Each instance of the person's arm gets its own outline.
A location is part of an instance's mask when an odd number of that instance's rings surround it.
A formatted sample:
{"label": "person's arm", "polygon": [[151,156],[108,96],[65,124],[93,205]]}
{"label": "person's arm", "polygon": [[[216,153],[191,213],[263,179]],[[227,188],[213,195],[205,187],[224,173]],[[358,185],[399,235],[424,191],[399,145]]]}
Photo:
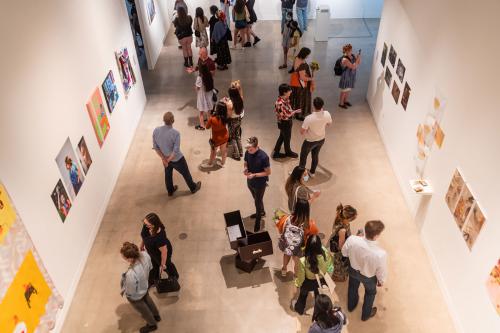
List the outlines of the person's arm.
{"label": "person's arm", "polygon": [[308,76],[305,69],[303,70],[301,70],[297,73],[299,73],[300,80],[301,80],[305,82],[309,81],[313,81],[313,78]]}
{"label": "person's arm", "polygon": [[145,245],[143,240],[141,240],[139,247],[140,251],[144,251],[145,249]]}
{"label": "person's arm", "polygon": [[212,126],[212,117],[210,116],[207,121],[207,122],[205,126],[206,129],[210,129]]}
{"label": "person's arm", "polygon": [[338,242],[339,248],[342,248],[345,242],[346,238],[346,229],[342,228],[343,229],[340,229],[338,234],[339,236],[339,244]]}
{"label": "person's arm", "polygon": [[160,275],[162,270],[163,271],[166,267],[167,253],[168,255],[167,247],[168,246],[164,245],[159,248],[159,249],[161,253],[161,258],[160,265],[161,263],[160,270]]}
{"label": "person's arm", "polygon": [[351,237],[346,240],[341,249],[342,254],[344,257],[348,257],[349,255],[350,245],[350,241],[348,240],[352,238]]}
{"label": "person's arm", "polygon": [[243,172],[245,176],[248,176],[249,172],[248,171],[248,166],[246,160],[244,163],[244,172]]}
{"label": "person's arm", "polygon": [[300,259],[297,265],[298,270],[296,273],[295,286],[299,289],[302,285],[305,279],[305,268]]}
{"label": "person's arm", "polygon": [[308,121],[307,120],[307,116],[306,119],[304,119],[303,123],[300,129],[300,133],[301,135],[305,135],[305,134],[309,129]]}
{"label": "person's arm", "polygon": [[269,176],[271,173],[271,169],[272,168],[268,167],[264,169],[264,171],[256,173],[248,173],[247,177],[250,179],[254,178],[263,177]]}
{"label": "person's arm", "polygon": [[384,253],[384,256],[379,258],[378,258],[380,262],[378,264],[375,275],[376,275],[377,279],[377,286],[381,287],[384,285],[387,275],[387,269],[386,256]]}

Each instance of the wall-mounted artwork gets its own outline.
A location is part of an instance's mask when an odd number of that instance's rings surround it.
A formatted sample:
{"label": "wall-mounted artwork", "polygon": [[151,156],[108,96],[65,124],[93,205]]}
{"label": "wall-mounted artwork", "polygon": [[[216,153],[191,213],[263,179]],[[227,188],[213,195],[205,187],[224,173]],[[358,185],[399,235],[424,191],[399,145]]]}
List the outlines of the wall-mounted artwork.
{"label": "wall-mounted artwork", "polygon": [[465,186],[465,182],[461,174],[457,168],[454,173],[448,189],[447,193],[445,197],[445,200],[450,210],[450,211],[454,211],[456,204],[464,186]]}
{"label": "wall-mounted artwork", "polygon": [[392,74],[389,69],[389,67],[386,68],[385,77],[385,81],[388,87],[390,88],[390,86],[392,79]]}
{"label": "wall-mounted artwork", "polygon": [[389,55],[389,60],[393,68],[395,67],[396,62],[397,54],[393,46],[391,44]]}
{"label": "wall-mounted artwork", "polygon": [[92,161],[87,145],[83,136],[82,137],[79,142],[76,149],[78,158],[85,174],[86,175],[92,163]]}
{"label": "wall-mounted artwork", "polygon": [[393,85],[392,91],[392,95],[397,105],[399,98],[400,94],[400,90],[396,82],[396,80],[394,80]]}
{"label": "wall-mounted artwork", "polygon": [[110,129],[109,122],[105,110],[99,88],[96,88],[90,99],[86,105],[88,113],[90,117],[99,146],[102,147],[105,139]]}
{"label": "wall-mounted artwork", "polygon": [[126,98],[132,86],[135,84],[136,80],[130,60],[127,48],[124,48],[120,51],[115,53],[118,67],[125,95]]}
{"label": "wall-mounted artwork", "polygon": [[490,299],[495,309],[496,313],[500,316],[500,258],[490,273],[486,282],[486,288]]}
{"label": "wall-mounted artwork", "polygon": [[15,213],[9,199],[4,187],[0,183],[0,247],[3,243],[5,238],[9,232],[10,229],[15,220]]}
{"label": "wall-mounted artwork", "polygon": [[436,128],[434,137],[436,145],[441,149],[443,144],[445,135],[441,127],[437,122],[436,124]]}
{"label": "wall-mounted artwork", "polygon": [[466,185],[463,189],[453,213],[455,220],[459,228],[462,229],[466,219],[468,216],[472,208],[475,203],[475,199],[472,195],[469,189]]}
{"label": "wall-mounted artwork", "polygon": [[64,144],[56,158],[56,163],[60,171],[63,182],[73,202],[75,198],[79,192],[84,181],[84,175],[78,163],[69,138],[67,138]]}
{"label": "wall-mounted artwork", "polygon": [[147,0],[147,7],[148,19],[150,25],[153,21],[156,13],[155,7],[154,0]]}
{"label": "wall-mounted artwork", "polygon": [[112,113],[116,104],[118,100],[119,96],[112,71],[110,70],[104,81],[102,85],[102,89],[105,97],[109,112]]}
{"label": "wall-mounted artwork", "polygon": [[383,50],[382,52],[381,59],[381,63],[384,68],[385,66],[385,65],[387,57],[388,48],[386,43],[384,42]]}
{"label": "wall-mounted artwork", "polygon": [[401,100],[401,104],[403,107],[405,111],[406,111],[410,95],[411,89],[407,82],[406,81],[405,86],[403,92],[402,98]]}
{"label": "wall-mounted artwork", "polygon": [[476,241],[480,231],[485,223],[486,219],[482,211],[477,202],[476,202],[472,209],[472,210],[462,229],[462,234],[466,243],[470,250]]}
{"label": "wall-mounted artwork", "polygon": [[70,211],[72,205],[70,200],[61,180],[58,181],[51,195],[52,200],[55,206],[63,223]]}
{"label": "wall-mounted artwork", "polygon": [[[1,278],[0,289],[0,332],[47,332],[55,327],[56,314],[63,305],[63,300],[56,288],[29,236],[24,225],[16,212],[14,204],[11,208],[14,215],[14,221],[11,226],[9,233],[5,235],[3,243],[0,247],[0,274]],[[3,186],[0,184],[3,195],[7,197],[7,201],[12,203]]]}
{"label": "wall-mounted artwork", "polygon": [[403,82],[406,69],[401,60],[400,58],[398,61],[397,69],[396,67],[396,73],[399,78],[402,84]]}

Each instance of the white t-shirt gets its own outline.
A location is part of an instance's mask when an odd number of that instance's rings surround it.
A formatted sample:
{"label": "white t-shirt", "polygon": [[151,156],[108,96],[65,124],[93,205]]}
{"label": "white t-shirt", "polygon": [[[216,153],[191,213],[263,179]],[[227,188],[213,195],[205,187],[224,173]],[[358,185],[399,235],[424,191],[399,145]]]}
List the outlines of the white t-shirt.
{"label": "white t-shirt", "polygon": [[326,125],[332,123],[332,119],[330,113],[324,110],[322,111],[313,111],[310,115],[306,116],[304,120],[302,125],[302,129],[306,130],[305,137],[307,141],[312,142],[323,140],[325,137],[325,131]]}

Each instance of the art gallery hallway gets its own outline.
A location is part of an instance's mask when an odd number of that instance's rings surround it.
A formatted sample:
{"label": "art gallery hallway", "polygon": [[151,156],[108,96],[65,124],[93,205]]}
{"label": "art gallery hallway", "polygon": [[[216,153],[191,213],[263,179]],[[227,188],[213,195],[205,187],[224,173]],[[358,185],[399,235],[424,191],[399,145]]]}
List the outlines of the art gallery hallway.
{"label": "art gallery hallway", "polygon": [[[162,218],[173,246],[173,259],[180,273],[181,292],[179,297],[160,297],[152,292],[162,317],[158,332],[307,332],[311,322],[312,296],[308,299],[307,315],[300,316],[290,310],[289,305],[296,292],[290,273],[284,280],[280,274],[282,256],[277,246],[277,232],[270,217],[275,208],[286,207],[285,180],[299,160],[272,161],[270,181],[264,199],[266,209],[265,228],[272,236],[275,254],[267,257],[260,267],[250,274],[235,269],[224,225],[223,213],[239,209],[245,218],[252,213],[253,203],[242,173],[244,163],[228,159],[225,168],[206,172],[198,167],[209,155],[209,131],[196,131],[194,127],[197,123],[195,76],[184,71],[181,53],[171,31],[155,70],[143,74],[148,102],[98,233],[63,328],[62,332],[136,332],[144,323],[126,300],[120,296],[119,280],[127,265],[118,251],[124,241],[139,242],[143,216],[154,211]],[[323,192],[312,206],[312,215],[323,235],[330,236],[336,205],[340,202],[354,206],[360,214],[351,227],[353,231],[362,227],[367,220],[380,219],[387,225],[379,244],[388,251],[389,276],[386,285],[378,290],[375,305],[380,309],[375,317],[366,322],[360,320],[360,305],[349,317],[349,332],[400,333],[455,332],[452,322],[417,229],[407,208],[365,98],[379,20],[366,20],[372,37],[347,39],[336,38],[324,43],[313,43],[313,29],[307,32],[302,44],[312,49],[311,59],[319,62],[321,69],[316,75],[317,89],[313,95],[323,97],[333,118],[333,124],[327,131],[326,142],[320,154],[320,169],[309,185]],[[278,22],[259,22],[255,30],[264,39],[258,46],[241,51],[232,51],[233,61],[228,71],[216,73],[215,84],[223,96],[231,80],[241,80],[245,96],[245,116],[243,120],[243,137],[258,136],[261,148],[270,154],[278,134],[273,107],[279,84],[290,80],[288,72],[277,70],[282,58],[281,39]],[[163,181],[163,166],[151,146],[151,135],[154,127],[162,125],[162,114],[167,111],[175,112],[175,126],[181,133],[181,149],[187,160],[194,179],[202,181],[202,189],[194,195],[190,194],[179,174],[174,173],[174,179],[180,190],[172,197],[167,197]],[[358,71],[358,83],[350,100],[355,105],[347,110],[338,109],[338,79],[333,77],[332,69],[341,47],[346,42],[352,43],[355,50],[363,49],[363,64]],[[299,132],[300,122],[294,122],[292,148],[299,152],[302,140]],[[346,283],[339,283],[337,289],[341,299],[341,307],[346,308]]]}

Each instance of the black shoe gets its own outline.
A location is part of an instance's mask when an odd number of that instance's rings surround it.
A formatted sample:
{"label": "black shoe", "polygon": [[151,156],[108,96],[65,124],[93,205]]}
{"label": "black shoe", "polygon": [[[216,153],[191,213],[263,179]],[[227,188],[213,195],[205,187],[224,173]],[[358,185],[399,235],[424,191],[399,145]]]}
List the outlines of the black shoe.
{"label": "black shoe", "polygon": [[184,67],[189,67],[189,65],[188,58],[186,57],[184,57]]}
{"label": "black shoe", "polygon": [[196,184],[195,189],[191,190],[192,195],[193,194],[200,190],[201,186],[201,181],[198,181]]}
{"label": "black shoe", "polygon": [[158,323],[159,321],[160,323],[161,319],[160,315],[155,315],[154,318]]}
{"label": "black shoe", "polygon": [[[255,213],[251,215],[250,218],[251,218],[255,219],[257,216],[257,214]],[[266,212],[264,211],[261,216],[261,217],[265,217],[266,216]]]}
{"label": "black shoe", "polygon": [[182,49],[182,46],[180,45],[179,44],[178,49]]}
{"label": "black shoe", "polygon": [[174,185],[173,191],[170,193],[168,193],[168,196],[173,196],[173,194],[177,191],[178,187],[177,185]]}
{"label": "black shoe", "polygon": [[139,332],[142,333],[150,333],[148,332],[156,331],[158,327],[156,326],[158,325],[149,325],[148,323],[148,325],[141,327]]}
{"label": "black shoe", "polygon": [[253,232],[254,230],[254,234],[255,233],[259,232],[260,228],[260,225],[259,227],[255,226]]}
{"label": "black shoe", "polygon": [[193,60],[191,56],[189,57],[188,58],[188,63],[189,67],[193,67]]}
{"label": "black shoe", "polygon": [[245,47],[251,47],[252,46],[251,42],[247,42],[242,46]]}
{"label": "black shoe", "polygon": [[292,151],[285,154],[286,157],[294,158],[298,158],[298,154]]}
{"label": "black shoe", "polygon": [[341,108],[345,109],[349,108],[344,104],[340,105],[342,104],[337,105]]}
{"label": "black shoe", "polygon": [[362,321],[366,321],[371,318],[375,316],[377,312],[377,307],[373,307],[371,312],[368,318],[362,318]]}
{"label": "black shoe", "polygon": [[255,37],[254,40],[253,46],[254,45],[255,46],[261,39],[259,37]]}
{"label": "black shoe", "polygon": [[345,105],[349,107],[350,107],[353,105],[349,102],[345,101],[344,104]]}
{"label": "black shoe", "polygon": [[239,161],[241,160],[241,158],[238,154],[238,156],[233,157],[234,160]]}
{"label": "black shoe", "polygon": [[274,152],[272,155],[273,160],[274,159],[287,157],[285,156],[287,155],[278,152]]}
{"label": "black shoe", "polygon": [[205,128],[199,125],[198,125],[194,127],[196,128],[194,129],[199,130],[203,130],[201,131],[205,130]]}

